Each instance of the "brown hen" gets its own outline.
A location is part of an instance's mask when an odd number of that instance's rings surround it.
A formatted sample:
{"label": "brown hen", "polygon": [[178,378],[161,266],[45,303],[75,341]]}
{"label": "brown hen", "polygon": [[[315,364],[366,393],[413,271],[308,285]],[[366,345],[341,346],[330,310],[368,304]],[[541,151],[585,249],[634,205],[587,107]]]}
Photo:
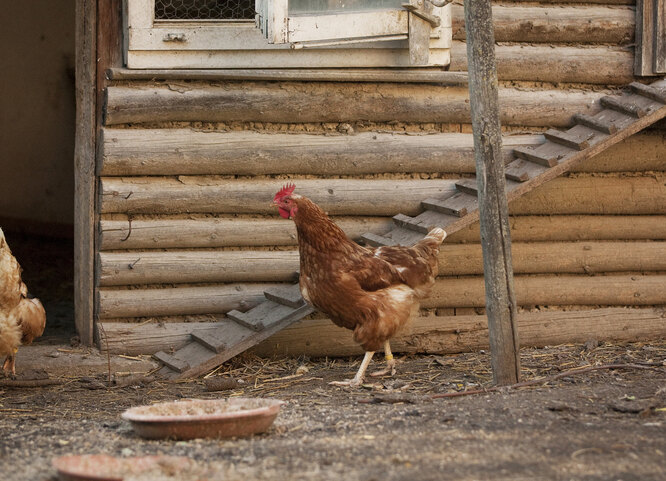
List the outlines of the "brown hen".
{"label": "brown hen", "polygon": [[345,234],[326,214],[321,208],[307,198],[294,193],[295,185],[288,184],[274,196],[274,202],[283,218],[293,218],[297,229],[300,260],[300,290],[306,301],[329,316],[336,325],[352,330],[354,339],[367,352],[355,377],[351,380],[332,384],[357,386],[362,383],[367,368],[375,351],[384,348],[388,368],[372,375],[395,374],[395,361],[391,353],[389,341],[402,328],[406,325],[419,306],[419,300],[427,296],[437,276],[439,247],[447,235],[443,229],[435,228],[422,240],[411,247],[395,246],[370,249],[359,245],[350,239]]}
{"label": "brown hen", "polygon": [[21,281],[21,268],[11,251],[7,243],[2,230],[0,228],[0,357],[6,356],[3,366],[4,373],[15,375],[15,356],[20,344],[29,344],[43,333],[46,321],[45,311],[40,301],[28,294],[27,286]]}

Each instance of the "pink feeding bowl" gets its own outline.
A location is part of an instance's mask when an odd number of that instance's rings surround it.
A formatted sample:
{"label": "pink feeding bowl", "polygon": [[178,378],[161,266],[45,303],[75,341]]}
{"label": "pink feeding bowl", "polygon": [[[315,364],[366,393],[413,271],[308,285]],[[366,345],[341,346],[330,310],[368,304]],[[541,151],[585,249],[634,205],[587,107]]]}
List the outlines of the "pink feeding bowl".
{"label": "pink feeding bowl", "polygon": [[130,421],[136,433],[145,439],[175,439],[184,440],[200,438],[221,438],[242,437],[267,431],[277,416],[283,401],[272,399],[250,398],[229,398],[227,399],[205,400],[193,399],[135,407],[123,412],[122,418]]}

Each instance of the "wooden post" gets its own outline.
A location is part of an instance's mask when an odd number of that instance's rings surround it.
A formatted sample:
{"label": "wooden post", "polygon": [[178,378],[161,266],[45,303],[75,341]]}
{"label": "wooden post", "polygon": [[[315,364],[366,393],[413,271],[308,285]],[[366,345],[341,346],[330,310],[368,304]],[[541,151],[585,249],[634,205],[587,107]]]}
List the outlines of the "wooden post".
{"label": "wooden post", "polygon": [[498,86],[494,46],[494,33],[490,0],[466,0],[464,9],[466,30],[470,97],[478,188],[482,246],[484,263],[486,302],[491,352],[491,361],[495,384],[504,385],[518,382],[520,369],[516,303],[513,286],[513,276],[507,200],[505,194],[504,168],[501,155],[501,136],[499,116]]}
{"label": "wooden post", "polygon": [[74,258],[74,296],[76,329],[84,346],[93,344],[93,303],[94,237],[95,161],[96,117],[96,68],[97,62],[96,39],[97,0],[76,0],[76,125],[74,163],[75,167],[74,240],[75,249]]}

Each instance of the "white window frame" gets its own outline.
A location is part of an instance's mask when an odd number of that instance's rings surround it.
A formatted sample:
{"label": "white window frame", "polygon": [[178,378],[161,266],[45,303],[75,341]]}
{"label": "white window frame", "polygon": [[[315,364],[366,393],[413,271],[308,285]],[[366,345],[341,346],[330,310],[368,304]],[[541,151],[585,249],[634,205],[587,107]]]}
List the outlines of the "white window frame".
{"label": "white window frame", "polygon": [[[294,68],[409,67],[415,65],[413,47],[411,59],[408,35],[404,32],[406,24],[413,28],[416,19],[406,10],[390,13],[394,23],[386,23],[386,12],[363,12],[356,17],[370,26],[369,17],[373,17],[375,26],[379,21],[392,27],[393,39],[389,40],[386,31],[370,30],[372,37],[379,36],[380,40],[335,40],[314,46],[303,43],[270,44],[253,21],[154,21],[154,0],[124,0],[125,63],[128,68],[139,69],[229,69],[238,68],[249,69]],[[428,30],[426,56],[418,66],[433,66],[442,67],[450,64],[451,28],[450,4],[444,7],[434,7],[433,13],[441,18],[441,26]],[[333,28],[339,28],[341,24],[330,23],[331,14],[325,14],[316,19],[300,16],[291,26],[298,26],[301,33],[305,24],[319,26],[322,20]],[[347,15],[342,24],[349,24],[351,18]],[[345,36],[350,32],[342,30]],[[318,40],[324,38],[319,33]]]}

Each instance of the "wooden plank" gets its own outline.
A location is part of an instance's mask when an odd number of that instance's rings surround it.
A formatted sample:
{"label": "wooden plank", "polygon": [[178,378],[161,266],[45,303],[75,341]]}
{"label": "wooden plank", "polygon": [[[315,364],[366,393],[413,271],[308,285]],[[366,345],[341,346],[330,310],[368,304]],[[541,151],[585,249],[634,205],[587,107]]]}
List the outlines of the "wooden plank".
{"label": "wooden plank", "polygon": [[[127,249],[180,248],[208,248],[242,246],[272,246],[295,245],[297,241],[295,225],[282,219],[268,218],[248,218],[236,217],[214,218],[207,217],[195,218],[189,216],[185,219],[171,217],[154,219],[113,220],[101,219],[100,224],[100,250]],[[389,230],[392,225],[389,217],[339,217],[333,219],[352,240],[359,240],[363,234],[369,231],[380,234]]]}
{"label": "wooden plank", "polygon": [[478,196],[478,185],[476,179],[461,179],[455,183],[456,187],[459,191],[468,195],[474,196]]}
{"label": "wooden plank", "polygon": [[277,322],[269,325],[264,329],[258,332],[252,332],[239,336],[235,336],[231,332],[229,341],[230,348],[220,353],[213,356],[207,357],[196,359],[196,352],[195,355],[191,355],[189,351],[195,343],[190,343],[180,350],[183,357],[195,359],[197,363],[190,361],[192,368],[175,376],[171,375],[169,377],[183,378],[190,377],[195,377],[204,373],[218,366],[227,360],[237,355],[262,341],[291,324],[296,320],[306,316],[314,311],[312,307],[305,305],[298,309],[294,310],[287,316]]}
{"label": "wooden plank", "polygon": [[653,58],[653,73],[663,74],[666,73],[666,2],[663,0],[654,0],[654,13],[653,46],[654,51]]}
{"label": "wooden plank", "polygon": [[[649,307],[639,309],[617,308],[607,308],[583,310],[550,310],[538,312],[518,312],[518,326],[521,336],[521,345],[528,347],[540,347],[574,343],[583,343],[591,339],[602,341],[650,341],[666,335],[666,327],[662,309]],[[401,353],[443,354],[478,351],[489,347],[487,323],[487,316],[473,315],[431,316],[415,318],[409,331],[403,332],[391,340],[391,347],[394,352]],[[323,357],[346,356],[362,354],[362,349],[353,341],[350,331],[337,327],[329,319],[317,319],[297,322],[253,348],[250,352],[260,356],[300,356]]]}
{"label": "wooden plank", "polygon": [[629,86],[633,92],[637,94],[664,104],[666,104],[666,89],[659,89],[637,82],[632,82]]}
{"label": "wooden plank", "polygon": [[215,330],[206,329],[198,330],[191,330],[191,339],[216,353],[222,352],[228,348],[228,342],[225,337],[223,329],[219,328]]}
{"label": "wooden plank", "polygon": [[283,318],[292,313],[295,309],[285,305],[266,300],[247,312],[231,311],[227,313],[227,317],[242,325],[255,331],[261,331],[274,324],[280,322]]}
{"label": "wooden plank", "polygon": [[648,112],[638,105],[626,99],[606,96],[600,99],[601,104],[605,107],[623,113],[630,115],[637,118],[643,118]]}
{"label": "wooden plank", "polygon": [[301,307],[305,302],[301,294],[300,288],[298,284],[287,286],[278,286],[269,288],[264,291],[265,297],[269,300],[295,309]]}
{"label": "wooden plank", "polygon": [[618,131],[617,126],[608,122],[604,121],[592,116],[576,113],[573,118],[576,123],[583,125],[607,134],[612,134]]}
{"label": "wooden plank", "polygon": [[428,234],[433,228],[440,227],[446,229],[446,226],[458,219],[458,217],[431,210],[428,210],[415,217],[410,217],[400,214],[396,215],[393,219],[397,226],[422,234],[422,236]]}
{"label": "wooden plank", "polygon": [[654,75],[654,43],[655,23],[654,0],[636,0],[635,53],[634,72],[636,76],[643,76]]}
{"label": "wooden plank", "polygon": [[205,314],[224,313],[234,309],[241,309],[245,310],[255,306],[264,300],[263,291],[271,285],[265,284],[254,284],[241,283],[234,285],[200,286],[192,287],[148,288],[126,290],[99,288],[97,294],[97,303],[99,319],[109,319],[133,317],[169,316],[183,314]]}
{"label": "wooden plank", "polygon": [[[522,43],[511,45],[502,44],[496,46],[497,67],[499,80],[558,83],[579,83],[605,85],[625,85],[633,80],[633,65],[634,59],[632,51],[616,45],[596,46],[578,46],[531,44]],[[450,71],[465,73],[467,69],[466,43],[454,40],[452,44]]]}
{"label": "wooden plank", "polygon": [[557,144],[576,149],[580,151],[587,149],[590,146],[589,139],[595,134],[589,133],[587,138],[582,139],[576,136],[572,135],[567,131],[563,132],[554,129],[550,129],[543,133],[546,139]]}
{"label": "wooden plank", "polygon": [[87,346],[93,345],[94,293],[94,266],[96,214],[95,209],[95,163],[96,141],[96,111],[97,25],[97,0],[76,0],[76,19],[75,34],[76,56],[76,122],[74,160],[74,246],[74,301],[76,329],[82,343]]}
{"label": "wooden plank", "polygon": [[166,353],[162,351],[160,351],[153,354],[153,357],[170,368],[180,373],[190,368],[190,366],[187,361]]}
{"label": "wooden plank", "polygon": [[[457,133],[433,133],[414,135],[374,132],[361,132],[350,135],[341,134],[336,131],[325,131],[326,135],[315,135],[304,133],[279,133],[275,134],[243,131],[201,131],[190,129],[124,129],[104,128],[102,137],[101,176],[156,175],[265,175],[269,174],[354,175],[405,172],[427,172],[474,173],[472,134]],[[511,157],[511,146],[537,145],[543,142],[542,135],[518,135],[505,135],[503,139],[503,159],[508,162]]]}
{"label": "wooden plank", "polygon": [[[193,213],[266,214],[275,215],[276,211],[269,201],[284,182],[271,179],[246,180],[236,179],[231,180],[206,177],[181,177],[177,179],[144,177],[122,178],[101,177],[101,212],[106,213],[148,213],[152,214]],[[420,201],[425,198],[453,194],[455,180],[442,179],[394,180],[322,179],[300,179],[296,181],[299,193],[310,198],[331,215],[348,215],[387,216],[399,212],[416,215],[420,210]]]}
{"label": "wooden plank", "polygon": [[424,200],[422,204],[425,209],[431,210],[446,214],[453,215],[457,217],[463,217],[470,211],[478,207],[478,202],[476,196],[472,196],[463,192],[458,192],[452,196],[442,199],[433,198]]}
{"label": "wooden plank", "polygon": [[559,158],[561,158],[560,155],[546,155],[540,154],[534,148],[520,147],[514,147],[513,152],[517,158],[521,159],[541,165],[547,167],[552,167],[558,164]]}
{"label": "wooden plank", "polygon": [[[500,42],[545,43],[577,43],[626,44],[634,39],[634,12],[631,7],[583,6],[542,6],[494,5],[492,11],[495,41]],[[452,15],[453,38],[457,40],[465,40],[465,26],[462,6],[452,4]]]}
{"label": "wooden plank", "polygon": [[524,182],[537,177],[543,173],[548,167],[525,160],[519,158],[506,166],[505,170],[505,174],[508,179],[518,182]]}
{"label": "wooden plank", "polygon": [[[193,82],[175,87],[165,85],[111,86],[107,89],[105,125],[131,123],[184,121],[216,122],[243,121],[294,123],[348,122],[363,119],[374,122],[417,122],[470,123],[469,92],[465,88],[410,84],[378,84],[371,89],[360,89],[355,92],[355,102],[349,102],[350,85],[323,83],[303,84],[300,89],[288,88],[279,83],[232,82],[220,85]],[[530,91],[502,86],[499,90],[502,125],[541,126],[547,124],[554,127],[567,126],[573,114],[583,109],[583,113],[594,113],[597,109],[593,101],[604,94],[599,92],[567,91],[552,89]]]}
{"label": "wooden plank", "polygon": [[434,83],[442,85],[467,85],[467,75],[460,72],[450,72],[437,69],[422,69],[414,68],[389,70],[380,68],[372,69],[365,68],[349,69],[310,69],[306,68],[298,69],[187,69],[141,69],[114,68],[107,70],[107,77],[112,80],[186,80],[230,81],[248,81],[257,80],[266,81],[333,82],[348,81],[359,82]]}
{"label": "wooden plank", "polygon": [[383,236],[371,233],[367,233],[362,236],[362,240],[366,246],[375,247],[387,246],[396,245],[396,243],[390,239]]}

